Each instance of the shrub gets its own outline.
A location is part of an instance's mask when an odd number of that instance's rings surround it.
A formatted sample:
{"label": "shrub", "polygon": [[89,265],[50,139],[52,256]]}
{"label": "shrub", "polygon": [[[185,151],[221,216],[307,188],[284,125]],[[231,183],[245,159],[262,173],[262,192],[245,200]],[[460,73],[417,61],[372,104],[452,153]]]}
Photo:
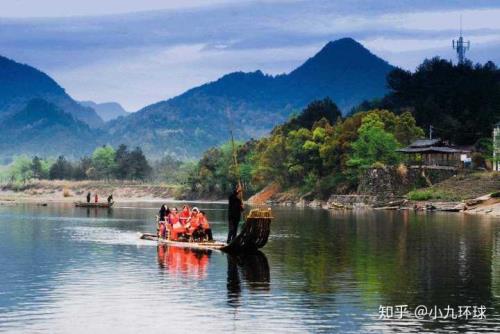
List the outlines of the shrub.
{"label": "shrub", "polygon": [[63,191],[63,197],[70,197],[72,196],[68,188],[64,188]]}

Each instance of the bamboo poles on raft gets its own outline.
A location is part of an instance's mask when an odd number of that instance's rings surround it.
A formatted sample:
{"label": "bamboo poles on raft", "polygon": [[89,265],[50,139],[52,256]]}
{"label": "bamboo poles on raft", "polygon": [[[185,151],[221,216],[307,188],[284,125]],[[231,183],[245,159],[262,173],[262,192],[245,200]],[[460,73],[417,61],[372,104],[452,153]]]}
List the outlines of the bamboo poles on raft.
{"label": "bamboo poles on raft", "polygon": [[[240,233],[229,244],[221,250],[228,252],[255,251],[265,245],[268,240],[270,232],[270,225],[273,218],[271,208],[265,209],[252,209],[246,218]],[[241,201],[244,202],[244,198],[243,185],[241,181],[241,177],[238,160],[236,145],[234,139],[233,125],[230,111],[226,110],[228,115],[232,148],[232,158],[239,188],[241,191]]]}

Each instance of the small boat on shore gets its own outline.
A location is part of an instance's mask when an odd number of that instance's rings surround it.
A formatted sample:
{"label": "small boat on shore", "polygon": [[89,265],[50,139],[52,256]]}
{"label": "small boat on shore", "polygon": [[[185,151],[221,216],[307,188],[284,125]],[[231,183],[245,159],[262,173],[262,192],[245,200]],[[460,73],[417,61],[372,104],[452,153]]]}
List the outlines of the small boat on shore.
{"label": "small boat on shore", "polygon": [[97,202],[99,203],[91,202],[83,202],[79,201],[74,203],[75,207],[95,208],[110,208],[113,206],[114,202],[109,202],[111,203],[105,202]]}
{"label": "small boat on shore", "polygon": [[175,247],[180,247],[198,249],[206,249],[219,250],[228,253],[235,253],[254,252],[263,247],[267,243],[270,232],[270,225],[273,218],[272,213],[270,209],[252,209],[248,215],[240,233],[228,244],[223,242],[211,241],[196,242],[194,241],[177,241],[159,238],[156,234],[144,233],[140,235],[140,239],[153,241]]}

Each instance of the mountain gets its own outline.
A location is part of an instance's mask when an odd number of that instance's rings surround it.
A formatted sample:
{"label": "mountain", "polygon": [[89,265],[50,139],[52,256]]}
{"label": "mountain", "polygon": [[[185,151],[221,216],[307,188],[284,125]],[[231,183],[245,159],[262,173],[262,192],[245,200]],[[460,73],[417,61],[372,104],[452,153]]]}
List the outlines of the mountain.
{"label": "mountain", "polygon": [[101,119],[105,122],[115,119],[122,116],[126,116],[129,114],[119,103],[113,102],[100,103],[96,103],[92,101],[80,101],[79,103],[84,106],[91,108],[99,115]]}
{"label": "mountain", "polygon": [[166,154],[175,154],[181,157],[199,156],[208,147],[220,144],[228,140],[230,123],[234,128],[238,139],[246,139],[263,135],[313,100],[329,97],[345,112],[362,101],[384,96],[386,92],[386,75],[395,68],[372,53],[350,37],[327,43],[314,57],[309,59],[302,65],[288,74],[273,76],[267,75],[259,71],[249,73],[237,72],[226,75],[216,81],[192,89],[177,97],[150,105],[126,117],[111,121],[105,126],[109,134],[108,140],[114,144],[125,143],[131,146],[140,145],[148,155],[159,158]]}
{"label": "mountain", "polygon": [[98,145],[97,138],[102,137],[102,130],[92,129],[85,123],[73,117],[54,104],[38,98],[30,101],[21,110],[0,116],[0,153],[4,157],[20,154],[36,155],[46,157],[63,155],[73,158],[77,158],[84,154],[88,154]]}
{"label": "mountain", "polygon": [[56,105],[65,112],[86,123],[92,127],[97,127],[102,125],[103,121],[92,108],[82,106],[72,99],[51,77],[35,68],[28,65],[18,63],[5,57],[0,56],[0,115],[14,113],[22,109],[27,105],[29,101],[35,98],[41,98]]}

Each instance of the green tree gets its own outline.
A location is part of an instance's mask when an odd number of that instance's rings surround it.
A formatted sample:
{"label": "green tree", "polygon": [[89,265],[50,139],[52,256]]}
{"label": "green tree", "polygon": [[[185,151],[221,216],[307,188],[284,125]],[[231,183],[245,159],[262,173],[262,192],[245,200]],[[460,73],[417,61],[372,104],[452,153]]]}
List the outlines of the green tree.
{"label": "green tree", "polygon": [[415,119],[410,112],[406,111],[397,118],[394,131],[394,135],[398,142],[405,146],[411,144],[415,139],[422,138],[426,135],[421,128],[416,125]]}
{"label": "green tree", "polygon": [[70,179],[72,176],[73,172],[73,168],[70,162],[66,160],[64,156],[59,156],[57,160],[55,162],[50,168],[49,173],[49,178],[53,180],[56,179],[61,180],[66,179]]}
{"label": "green tree", "polygon": [[379,115],[375,113],[370,113],[363,118],[361,127],[359,128],[358,133],[359,137],[352,145],[353,150],[349,164],[352,167],[369,167],[376,163],[387,164],[392,165],[398,163],[400,159],[399,155],[396,150],[400,146],[393,134],[389,133],[384,130],[384,124],[381,120]]}
{"label": "green tree", "polygon": [[38,179],[42,179],[43,175],[42,164],[41,160],[38,156],[34,156],[32,160],[31,167],[33,178]]}
{"label": "green tree", "polygon": [[149,164],[147,160],[140,147],[136,147],[133,151],[129,153],[129,157],[128,159],[129,163],[128,168],[128,172],[127,174],[128,178],[135,180],[145,180],[151,173],[152,169]]}
{"label": "green tree", "polygon": [[88,178],[88,173],[92,166],[92,159],[89,157],[83,157],[77,162],[74,165],[72,178],[78,180],[83,180]]}
{"label": "green tree", "polygon": [[435,135],[458,144],[472,144],[480,138],[491,136],[492,127],[500,118],[500,71],[493,62],[488,62],[483,65],[467,62],[463,64],[455,65],[450,61],[436,58],[425,60],[414,73],[400,69],[396,69],[389,74],[387,79],[390,92],[379,104],[397,113],[401,113],[409,110],[414,116],[418,125],[426,129],[431,125],[435,128]]}
{"label": "green tree", "polygon": [[92,166],[94,169],[93,176],[100,179],[110,179],[113,175],[116,167],[115,158],[115,150],[110,146],[106,145],[95,149],[92,155]]}
{"label": "green tree", "polygon": [[13,182],[20,182],[24,183],[33,178],[32,163],[31,159],[24,155],[17,157],[13,162],[10,167],[8,172],[10,181]]}
{"label": "green tree", "polygon": [[296,130],[301,128],[312,129],[314,123],[324,118],[331,124],[337,123],[337,120],[341,119],[341,113],[336,104],[329,98],[326,98],[322,100],[317,100],[312,102],[298,115],[292,118],[288,122],[283,125],[285,132],[292,130]]}
{"label": "green tree", "polygon": [[123,144],[121,144],[116,151],[115,158],[115,175],[117,179],[125,179],[129,177],[131,173],[130,168],[130,153],[128,150],[127,146]]}

